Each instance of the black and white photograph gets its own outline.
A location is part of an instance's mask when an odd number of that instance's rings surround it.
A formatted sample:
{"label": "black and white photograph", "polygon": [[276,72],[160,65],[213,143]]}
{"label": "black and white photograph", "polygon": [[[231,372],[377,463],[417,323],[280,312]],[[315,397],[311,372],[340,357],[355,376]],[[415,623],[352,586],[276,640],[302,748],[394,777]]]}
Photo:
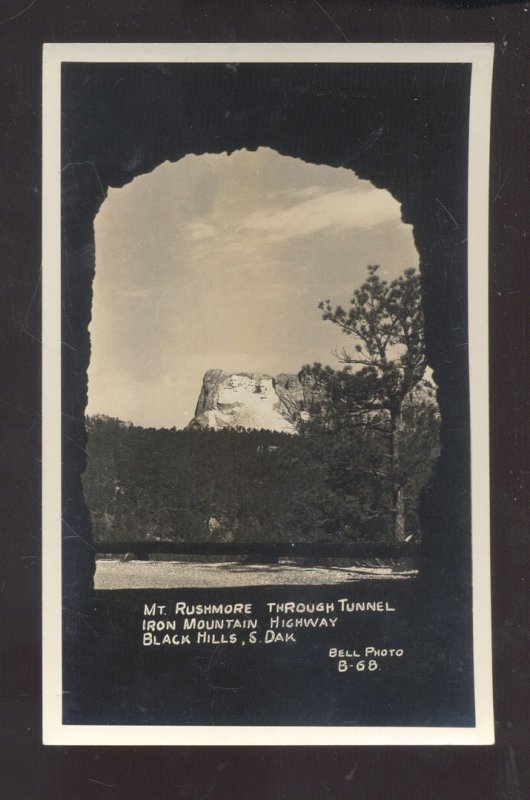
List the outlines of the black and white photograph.
{"label": "black and white photograph", "polygon": [[227,744],[485,744],[493,742],[489,578],[487,301],[488,135],[493,47],[486,45],[54,45],[44,47],[44,204],[43,208],[44,642],[44,742],[50,744],[215,744],[221,734]]}
{"label": "black and white photograph", "polygon": [[[174,588],[264,584],[323,584],[374,577],[411,577],[416,565],[401,545],[421,540],[418,505],[439,453],[439,410],[426,362],[418,264],[411,226],[401,222],[399,203],[387,192],[357,178],[348,169],[309,164],[266,148],[221,154],[190,155],[110,192],[95,222],[96,271],[93,293],[87,415],[87,468],[83,476],[84,497],[91,512],[95,548],[121,554],[120,560],[97,559],[95,589]],[[318,544],[357,547],[358,563],[350,567],[318,560]],[[192,561],[160,561],[162,547],[198,548]],[[239,559],[208,564],[210,545],[228,560],[231,548]],[[389,560],[370,558],[370,545],[389,547]],[[289,558],[292,546],[310,544],[305,560]],[[140,543],[146,561],[132,560],[133,542]],[[319,297],[342,299],[347,308]]]}

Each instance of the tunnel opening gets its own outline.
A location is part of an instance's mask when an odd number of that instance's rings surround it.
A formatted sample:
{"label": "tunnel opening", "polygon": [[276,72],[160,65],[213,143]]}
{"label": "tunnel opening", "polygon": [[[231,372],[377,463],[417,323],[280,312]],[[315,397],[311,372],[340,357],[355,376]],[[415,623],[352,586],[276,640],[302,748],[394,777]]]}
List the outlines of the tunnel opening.
{"label": "tunnel opening", "polygon": [[[397,465],[389,466],[389,415],[378,403],[356,401],[356,408],[339,415],[313,365],[334,363],[333,374],[345,369],[340,326],[324,325],[317,298],[331,296],[346,302],[367,278],[366,264],[380,264],[377,275],[383,291],[419,262],[410,225],[402,224],[399,204],[388,193],[342,168],[314,165],[259,147],[257,151],[186,156],[174,164],[167,162],[119,189],[111,189],[95,221],[96,266],[90,330],[91,350],[87,414],[88,464],[83,479],[96,547],[104,551],[109,542],[199,542],[318,542],[393,541],[396,513],[390,485],[397,480]],[[403,426],[400,431],[402,514],[400,541],[421,540],[417,504],[438,450],[438,413],[432,383],[425,378],[423,353],[421,370],[404,392]],[[381,386],[384,361],[395,364],[411,350],[396,343],[405,333],[396,327],[374,372]],[[419,295],[415,312],[421,323],[414,346],[423,347],[423,319]],[[201,445],[207,457],[191,466],[190,457]],[[209,446],[190,433],[209,429]],[[362,362],[371,368],[374,339]],[[157,464],[155,452],[165,447],[164,463]],[[392,319],[385,313],[378,336]],[[225,447],[231,435],[235,445]]]}

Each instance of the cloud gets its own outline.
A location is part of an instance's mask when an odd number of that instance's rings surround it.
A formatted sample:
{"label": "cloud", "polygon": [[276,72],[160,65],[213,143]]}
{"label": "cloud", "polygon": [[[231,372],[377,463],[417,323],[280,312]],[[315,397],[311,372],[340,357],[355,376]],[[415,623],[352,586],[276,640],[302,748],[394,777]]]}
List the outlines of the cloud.
{"label": "cloud", "polygon": [[359,191],[344,189],[332,191],[321,190],[319,194],[314,194],[313,187],[307,199],[296,202],[296,194],[289,206],[279,207],[270,206],[264,209],[252,212],[243,220],[243,227],[248,231],[261,234],[269,241],[279,242],[311,235],[325,231],[341,231],[372,228],[378,225],[400,219],[400,205],[388,192],[372,188],[367,191]]}
{"label": "cloud", "polygon": [[197,221],[183,226],[184,231],[192,240],[197,241],[208,239],[216,235],[217,231],[217,226],[211,222]]}
{"label": "cloud", "polygon": [[269,248],[276,245],[289,247],[289,242],[320,235],[329,235],[368,230],[384,224],[393,224],[403,228],[399,204],[388,191],[377,189],[365,182],[349,187],[330,188],[315,185],[287,190],[269,191],[258,198],[253,196],[245,197],[246,202],[234,202],[234,198],[225,198],[225,204],[198,219],[182,223],[179,231],[188,241],[187,259],[190,264],[199,265],[214,258],[217,264],[222,264],[226,274],[244,271],[250,266],[255,270],[271,268],[274,255]]}
{"label": "cloud", "polygon": [[299,189],[284,189],[276,191],[271,195],[274,197],[281,198],[286,197],[292,201],[305,200],[321,194],[323,190],[321,185],[312,185],[307,187]]}

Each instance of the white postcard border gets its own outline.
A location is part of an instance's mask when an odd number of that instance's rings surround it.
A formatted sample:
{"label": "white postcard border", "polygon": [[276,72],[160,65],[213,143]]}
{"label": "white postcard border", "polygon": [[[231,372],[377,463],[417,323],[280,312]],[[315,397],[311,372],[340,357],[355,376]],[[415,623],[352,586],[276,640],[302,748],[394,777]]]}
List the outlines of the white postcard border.
{"label": "white postcard border", "polygon": [[[491,43],[345,44],[209,44],[141,44],[45,44],[43,50],[43,383],[43,515],[42,575],[43,581],[43,742],[48,745],[256,745],[263,746],[308,745],[483,745],[494,743],[492,672],[489,514],[488,297],[489,159],[491,86],[494,47]],[[468,210],[468,295],[471,431],[473,642],[476,725],[464,728],[447,727],[207,726],[172,726],[64,725],[62,721],[61,476],[61,157],[60,144],[61,66],[63,62],[111,62],[286,63],[468,63],[472,65],[469,138]]]}

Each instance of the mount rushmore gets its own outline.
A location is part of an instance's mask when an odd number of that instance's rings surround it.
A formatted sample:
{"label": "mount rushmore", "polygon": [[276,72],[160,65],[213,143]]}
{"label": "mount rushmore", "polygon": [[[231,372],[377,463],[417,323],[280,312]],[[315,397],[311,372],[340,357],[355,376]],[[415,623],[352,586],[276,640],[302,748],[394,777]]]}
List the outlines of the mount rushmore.
{"label": "mount rushmore", "polygon": [[300,421],[308,420],[308,410],[314,395],[313,382],[309,379],[300,380],[298,376],[290,374],[280,374],[276,376],[259,373],[232,373],[219,369],[211,369],[205,373],[194,416],[187,429],[197,429],[206,428],[217,430],[229,428],[262,429],[296,435]]}

